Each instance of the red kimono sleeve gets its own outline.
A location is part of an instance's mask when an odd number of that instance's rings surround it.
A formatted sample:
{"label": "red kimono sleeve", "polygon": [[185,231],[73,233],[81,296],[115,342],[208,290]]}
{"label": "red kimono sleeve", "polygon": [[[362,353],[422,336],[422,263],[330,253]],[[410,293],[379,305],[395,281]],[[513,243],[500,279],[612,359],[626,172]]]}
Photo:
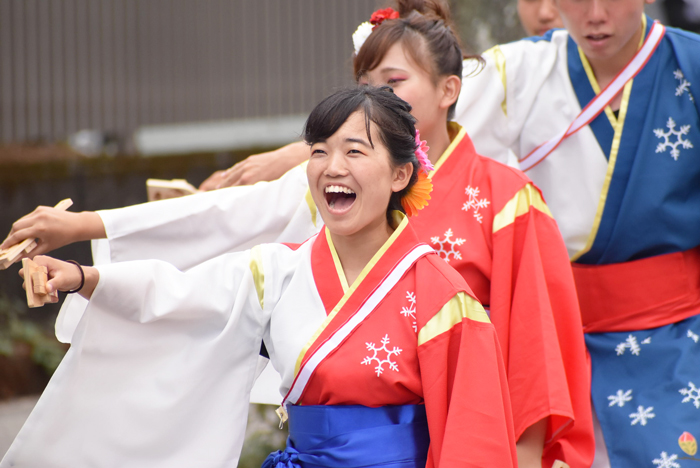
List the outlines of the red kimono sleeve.
{"label": "red kimono sleeve", "polygon": [[590,371],[586,356],[580,316],[573,277],[566,249],[556,224],[537,189],[529,184],[515,196],[509,212],[507,206],[494,219],[492,284],[491,289],[491,314],[503,351],[510,389],[516,438],[520,437],[524,430],[541,419],[549,418],[543,457],[543,466],[551,467],[555,460],[562,460],[572,467],[590,467],[594,454],[594,439],[590,400]]}
{"label": "red kimono sleeve", "polygon": [[[494,328],[479,303],[464,293],[459,293],[430,321],[420,329],[419,338],[418,356],[431,441],[427,467],[495,467],[504,468],[517,466],[517,461],[506,377]],[[465,300],[481,311],[476,313],[486,322],[469,318],[469,310],[465,310]]]}

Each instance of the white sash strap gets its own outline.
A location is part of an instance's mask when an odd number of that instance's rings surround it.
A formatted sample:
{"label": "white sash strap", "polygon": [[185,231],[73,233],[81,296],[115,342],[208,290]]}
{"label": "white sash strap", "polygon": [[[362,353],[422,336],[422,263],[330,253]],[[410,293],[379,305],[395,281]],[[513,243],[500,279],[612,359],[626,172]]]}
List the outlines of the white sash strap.
{"label": "white sash strap", "polygon": [[374,291],[355,314],[341,327],[323,343],[300,369],[294,382],[283,402],[282,407],[287,403],[295,404],[301,396],[313,373],[320,363],[336,349],[349,335],[377,306],[419,258],[434,251],[431,247],[425,244],[420,244],[407,254],[403,258]]}
{"label": "white sash strap", "polygon": [[568,128],[535,149],[519,161],[521,171],[526,171],[532,168],[548,156],[565,139],[587,125],[600,114],[623,88],[627,82],[635,77],[644,67],[653,54],[660,42],[665,32],[665,26],[655,21],[652,26],[649,34],[641,47],[632,59],[618,75],[586,106],[569,126]]}

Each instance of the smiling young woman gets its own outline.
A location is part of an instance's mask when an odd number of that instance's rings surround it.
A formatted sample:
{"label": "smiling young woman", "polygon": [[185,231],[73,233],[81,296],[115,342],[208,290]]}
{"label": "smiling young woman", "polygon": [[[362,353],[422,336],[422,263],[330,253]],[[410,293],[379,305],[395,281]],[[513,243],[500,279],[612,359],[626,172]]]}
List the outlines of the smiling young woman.
{"label": "smiling young woman", "polygon": [[283,422],[289,417],[290,433],[287,449],[269,456],[263,467],[355,467],[410,468],[466,466],[516,467],[517,460],[505,373],[493,324],[462,278],[417,237],[402,210],[402,199],[410,195],[423,168],[410,107],[388,89],[365,87],[336,92],[311,111],[304,136],[314,151],[308,169],[310,191],[327,222],[325,229],[301,245],[268,244],[210,260],[185,273],[157,260],[117,263],[100,267],[81,267],[39,255],[33,260],[49,268],[49,291],[66,291],[82,287],[79,293],[90,301],[69,351],[0,466],[145,466],[152,467],[235,466],[244,434],[249,392],[255,379],[255,367],[261,342],[265,343],[274,366],[282,376]]}
{"label": "smiling young woman", "polygon": [[[525,40],[499,46],[487,56],[483,72],[468,79],[458,100],[457,119],[473,134],[476,147],[485,154],[503,161],[516,155],[529,176],[542,189],[565,240],[572,263],[592,368],[592,399],[599,426],[594,467],[685,466],[699,459],[685,443],[700,434],[700,417],[689,408],[695,385],[700,379],[700,348],[694,338],[700,328],[700,300],[697,280],[700,276],[700,164],[700,101],[694,89],[700,81],[700,35],[663,26],[644,15],[644,6],[653,0],[555,0],[567,29],[550,32],[538,40]],[[575,121],[578,132],[563,133]],[[551,152],[537,150],[552,145]]]}
{"label": "smiling young woman", "polygon": [[[410,104],[417,128],[430,147],[428,155],[435,166],[429,177],[434,187],[429,205],[411,220],[420,238],[437,250],[439,255],[461,274],[489,313],[497,332],[508,378],[520,467],[551,466],[558,460],[577,468],[590,466],[594,451],[589,389],[590,382],[573,279],[564,245],[555,222],[539,191],[524,174],[477,154],[466,130],[448,120],[460,93],[463,70],[463,54],[449,21],[449,10],[442,2],[400,1],[397,14],[376,15],[374,24],[367,23],[364,29],[369,32],[354,58],[355,77],[362,83],[391,86],[397,95]],[[306,166],[294,168],[278,181],[215,191],[191,197],[93,213],[107,240],[95,243],[96,262],[160,257],[185,270],[220,253],[243,249],[262,241],[300,242],[337,218],[334,208],[347,207],[348,220],[354,217],[361,202],[358,194],[313,196],[314,184],[308,185]],[[367,147],[358,141],[352,152],[328,151],[323,145],[307,164],[329,161],[328,190],[334,193],[373,189],[374,182],[362,186],[342,174],[362,160],[358,155]],[[25,235],[51,237],[41,226],[40,212],[18,222],[12,239]],[[85,305],[74,301],[64,306],[60,321],[75,324]],[[377,141],[370,127],[360,138],[366,143]],[[296,147],[307,160],[312,151],[302,142]],[[343,268],[353,263],[354,255],[342,260]],[[351,277],[358,273],[358,266],[348,268]],[[386,148],[397,147],[393,142],[386,141]],[[384,122],[378,128],[387,130],[389,122]],[[392,133],[384,130],[384,139]]]}
{"label": "smiling young woman", "polygon": [[[323,220],[329,229],[348,283],[352,284],[372,256],[386,241],[394,230],[390,225],[393,210],[401,209],[400,200],[410,183],[415,181],[418,168],[413,165],[415,158],[415,140],[405,128],[399,128],[400,123],[394,122],[391,115],[380,107],[375,109],[357,99],[353,101],[337,96],[337,103],[328,107],[345,122],[338,128],[326,124],[330,116],[317,114],[307,122],[306,139],[311,145],[311,155],[307,168],[310,191]],[[393,143],[391,153],[383,143],[386,139]]]}

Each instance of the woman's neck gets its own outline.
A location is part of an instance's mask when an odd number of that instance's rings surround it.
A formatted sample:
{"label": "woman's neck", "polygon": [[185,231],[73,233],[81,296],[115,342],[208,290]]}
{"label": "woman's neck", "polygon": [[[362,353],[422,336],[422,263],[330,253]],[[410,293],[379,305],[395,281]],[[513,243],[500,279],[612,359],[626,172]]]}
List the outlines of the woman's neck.
{"label": "woman's neck", "polygon": [[420,136],[422,140],[426,140],[429,147],[428,156],[431,162],[434,164],[439,160],[442,155],[451,143],[451,142],[447,127],[447,120],[446,119],[440,124],[435,125],[427,129],[426,130],[425,135],[421,129],[421,134]]}
{"label": "woman's neck", "polygon": [[348,285],[352,285],[365,267],[391,236],[394,230],[389,225],[385,218],[384,222],[374,226],[369,226],[362,231],[348,236],[338,234],[330,233],[332,241],[344,272]]}

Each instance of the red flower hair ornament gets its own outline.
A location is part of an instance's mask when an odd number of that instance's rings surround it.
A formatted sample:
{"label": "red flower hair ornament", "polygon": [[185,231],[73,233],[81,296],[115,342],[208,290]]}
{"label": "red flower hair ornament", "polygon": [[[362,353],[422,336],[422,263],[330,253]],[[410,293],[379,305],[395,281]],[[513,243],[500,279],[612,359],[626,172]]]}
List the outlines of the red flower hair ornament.
{"label": "red flower hair ornament", "polygon": [[371,16],[369,21],[375,28],[379,25],[384,21],[390,19],[399,19],[399,13],[393,9],[389,7],[390,8],[381,9],[374,12]]}
{"label": "red flower hair ornament", "polygon": [[371,16],[369,22],[366,21],[360,24],[352,36],[355,54],[358,54],[361,47],[374,29],[386,20],[395,19],[399,19],[399,13],[391,8],[386,8],[375,11]]}

